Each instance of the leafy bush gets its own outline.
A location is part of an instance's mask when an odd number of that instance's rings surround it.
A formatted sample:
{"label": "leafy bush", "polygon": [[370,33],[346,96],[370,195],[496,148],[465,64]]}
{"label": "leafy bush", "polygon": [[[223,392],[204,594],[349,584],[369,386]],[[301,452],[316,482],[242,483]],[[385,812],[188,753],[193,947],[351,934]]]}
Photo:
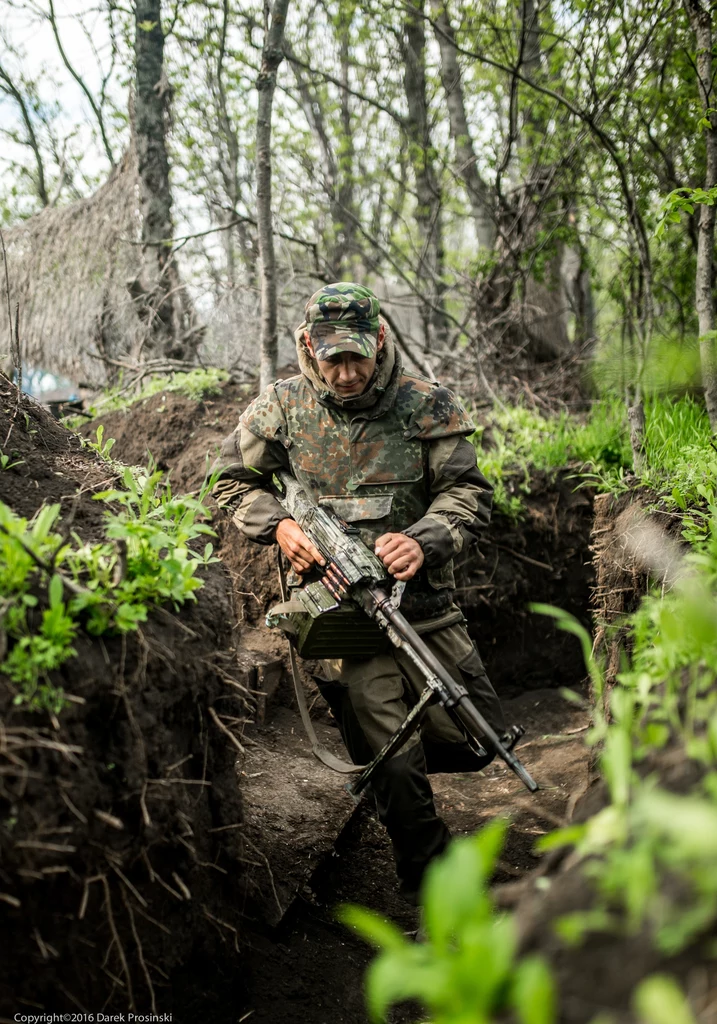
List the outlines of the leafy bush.
{"label": "leafy bush", "polygon": [[515,922],[511,915],[497,915],[487,888],[505,839],[506,822],[497,818],[473,837],[454,841],[443,856],[435,860],[428,869],[422,890],[423,919],[426,941],[411,942],[391,923],[376,913],[355,906],[342,908],[340,917],[380,951],[370,966],[366,979],[368,1008],[372,1021],[384,1021],[388,1008],[399,1002],[414,998],[430,1013],[433,1024],[488,1024],[508,1009],[513,1009],[520,1024],[552,1024],[556,1019],[556,1002],[552,976],[540,957],[518,958]]}
{"label": "leafy bush", "polygon": [[[109,503],[105,517],[107,542],[85,545],[75,533],[70,541],[52,531],[60,514],[60,505],[44,506],[30,522],[14,514],[7,506],[0,502],[0,627],[11,643],[0,669],[19,687],[14,701],[57,713],[62,705],[62,691],[51,683],[50,673],[76,654],[72,644],[80,627],[93,635],[133,630],[146,619],[150,608],[168,601],[176,608],[195,597],[195,591],[203,585],[195,570],[214,561],[212,543],[207,543],[200,555],[190,544],[202,535],[214,535],[204,520],[210,515],[204,503],[211,481],[206,482],[198,497],[176,497],[160,471],[135,474],[126,467],[121,478],[125,486],[95,495],[95,499]],[[39,614],[44,584],[48,607]]]}

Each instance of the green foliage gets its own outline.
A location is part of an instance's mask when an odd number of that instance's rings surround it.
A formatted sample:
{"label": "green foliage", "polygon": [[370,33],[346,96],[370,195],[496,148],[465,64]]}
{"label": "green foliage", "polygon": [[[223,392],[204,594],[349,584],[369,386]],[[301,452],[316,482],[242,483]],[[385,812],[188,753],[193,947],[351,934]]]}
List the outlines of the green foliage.
{"label": "green foliage", "polygon": [[[712,206],[717,200],[717,187],[708,189],[683,187],[671,191],[665,198],[661,204],[659,218],[655,233],[658,239],[662,238],[669,224],[680,222],[682,212],[692,216],[696,205],[703,205]],[[700,127],[710,126],[710,122],[704,117],[700,122]]]}
{"label": "green foliage", "polygon": [[177,372],[171,376],[157,375],[150,378],[138,392],[129,394],[122,384],[105,392],[89,410],[93,417],[105,413],[124,410],[161,392],[176,393],[198,402],[221,392],[221,386],[229,377],[228,371],[215,367],[199,368],[186,372]]}
{"label": "green foliage", "polygon": [[633,1007],[641,1024],[697,1024],[696,1018],[693,1014],[687,999],[674,978],[667,975],[654,974],[644,979],[637,987],[633,995]]}
{"label": "green foliage", "polygon": [[[174,495],[162,473],[149,471],[136,475],[126,467],[121,478],[124,486],[94,496],[107,504],[105,530],[108,541],[85,545],[75,533],[70,541],[52,530],[60,514],[60,505],[44,506],[30,522],[14,514],[6,505],[0,503],[0,629],[9,639],[9,650],[0,667],[18,687],[15,702],[58,713],[63,703],[62,689],[52,683],[51,673],[76,654],[72,644],[80,628],[90,634],[123,633],[137,628],[152,607],[170,601],[175,608],[194,598],[202,583],[196,569],[215,560],[210,541],[199,554],[191,543],[213,532],[204,520],[210,517],[204,502],[212,481],[207,479],[198,497]],[[39,607],[45,600],[48,606],[40,612]],[[102,447],[102,435],[98,435],[98,447]]]}
{"label": "green foliage", "polygon": [[0,451],[0,471],[5,471],[10,470],[24,463],[24,460],[15,458],[14,454],[6,454]]}
{"label": "green foliage", "polygon": [[482,427],[472,436],[481,470],[495,487],[495,508],[514,520],[520,516],[523,506],[521,495],[530,492],[531,472],[540,471],[551,473],[569,466],[576,468],[586,464],[598,467],[606,476],[605,488],[613,488],[619,476],[632,463],[623,405],[615,399],[605,399],[594,404],[585,422],[565,413],[549,418],[522,406],[508,407],[495,413],[489,424],[487,443],[481,447],[487,428]]}
{"label": "green foliage", "polygon": [[99,425],[96,430],[96,441],[94,442],[84,438],[81,438],[82,447],[88,447],[93,450],[104,460],[110,462],[112,461],[110,455],[112,449],[115,443],[115,439],[110,438],[103,444],[104,430],[104,425]]}
{"label": "green foliage", "polygon": [[[634,350],[626,349],[623,340],[617,338],[607,341],[601,345],[590,367],[590,378],[597,391],[601,394],[625,395],[635,381],[639,379],[644,393],[651,395],[664,395],[679,394],[698,388],[701,383],[701,369],[696,320],[687,337],[681,337],[675,333],[654,336],[647,352],[639,356]],[[680,262],[675,269],[675,255],[670,253],[660,254],[671,264],[674,273],[680,272]],[[691,267],[685,285],[694,288],[694,271]]]}
{"label": "green foliage", "polygon": [[60,505],[44,506],[30,523],[14,514],[4,503],[0,502],[0,635],[8,638],[12,645],[0,667],[19,688],[15,703],[27,701],[30,705],[56,712],[62,704],[62,691],[51,684],[48,673],[58,668],[75,653],[71,645],[76,631],[64,604],[62,580],[53,573],[47,584],[48,608],[38,620],[37,564],[31,553],[52,567],[61,555],[63,540],[51,530],[59,515]]}
{"label": "green foliage", "polygon": [[[554,832],[539,844],[543,850],[566,844],[574,845],[596,894],[596,905],[561,919],[557,929],[565,942],[580,943],[590,931],[609,931],[634,935],[644,933],[666,956],[678,953],[706,931],[717,917],[717,612],[717,507],[712,499],[709,513],[700,513],[706,525],[699,536],[692,530],[693,550],[685,555],[670,591],[649,593],[628,620],[633,650],[609,696],[609,717],[603,713],[603,677],[593,658],[588,634],[565,613],[535,605],[534,610],[553,615],[559,624],[580,636],[596,695],[594,723],[587,742],[600,745],[600,765],[611,803],[587,822]],[[643,767],[668,746],[684,762],[701,767],[701,781],[683,795],[664,791]]]}
{"label": "green foliage", "polygon": [[[521,495],[529,492],[532,471],[552,472],[571,467],[579,483],[589,484],[599,491],[621,494],[631,486],[632,458],[624,404],[616,398],[608,397],[595,402],[585,420],[563,414],[549,418],[521,406],[504,409],[494,415],[488,428],[482,427],[472,436],[481,470],[495,486],[495,507],[501,513],[515,519],[521,515],[523,504]],[[645,436],[646,464],[639,481],[659,493],[668,511],[692,508],[690,522],[685,525],[704,533],[704,509],[717,502],[717,452],[713,446],[709,421],[703,405],[689,395],[677,399],[661,396],[648,397],[645,402],[646,430]]]}
{"label": "green foliage", "polygon": [[519,1024],[554,1024],[556,1017],[556,998],[552,976],[540,957],[517,958],[515,925],[511,916],[497,914],[487,889],[504,842],[507,823],[497,818],[473,837],[455,840],[444,855],[431,863],[422,888],[425,940],[411,943],[394,925],[376,913],[357,907],[344,907],[340,917],[380,951],[367,973],[367,1001],[372,1022],[384,1021],[390,1006],[408,999],[417,1000],[430,1013],[432,1024],[489,1024],[502,1018],[504,1012],[512,1009]]}

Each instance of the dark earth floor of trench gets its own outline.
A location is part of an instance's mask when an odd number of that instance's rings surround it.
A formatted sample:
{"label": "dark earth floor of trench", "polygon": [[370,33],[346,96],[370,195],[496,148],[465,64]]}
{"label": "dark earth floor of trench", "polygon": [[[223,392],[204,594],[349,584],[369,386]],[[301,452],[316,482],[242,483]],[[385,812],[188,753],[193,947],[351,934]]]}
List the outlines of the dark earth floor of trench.
{"label": "dark earth floor of trench", "polygon": [[[372,954],[368,948],[336,921],[335,908],[343,903],[359,903],[385,914],[407,932],[416,928],[416,913],[397,893],[390,843],[366,801],[347,823],[331,853],[324,859],[276,929],[248,937],[244,947],[247,997],[236,1019],[261,1024],[366,1024],[363,978]],[[512,823],[494,883],[513,883],[539,864],[533,848],[539,836],[563,821],[572,795],[578,792],[588,770],[584,741],[588,713],[580,706],[567,700],[557,689],[532,691],[503,702],[509,721],[519,721],[527,728],[518,754],[542,786],[533,798],[502,762],[495,762],[479,775],[432,776],[437,807],[455,836],[472,832],[498,814],[510,813]],[[395,1010],[391,1019],[395,1024],[423,1019],[415,1008],[404,1007]]]}

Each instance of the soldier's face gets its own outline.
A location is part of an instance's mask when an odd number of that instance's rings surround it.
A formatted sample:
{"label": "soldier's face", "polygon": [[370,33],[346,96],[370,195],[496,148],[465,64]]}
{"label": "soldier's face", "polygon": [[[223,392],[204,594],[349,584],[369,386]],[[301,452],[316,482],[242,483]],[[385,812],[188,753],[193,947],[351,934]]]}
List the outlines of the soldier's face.
{"label": "soldier's face", "polygon": [[[315,358],[320,373],[331,389],[341,397],[358,397],[366,390],[372,378],[376,366],[377,356],[365,357],[349,352],[344,352],[333,356],[325,360]],[[377,353],[383,347],[384,339],[384,328],[381,324],[378,336]],[[307,331],[305,336],[309,350],[314,355],[310,339]]]}

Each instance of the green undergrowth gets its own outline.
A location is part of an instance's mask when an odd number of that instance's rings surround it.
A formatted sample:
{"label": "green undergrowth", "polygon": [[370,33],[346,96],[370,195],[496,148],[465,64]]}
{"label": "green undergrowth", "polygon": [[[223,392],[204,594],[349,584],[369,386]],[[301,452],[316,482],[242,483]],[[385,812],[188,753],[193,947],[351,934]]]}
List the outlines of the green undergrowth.
{"label": "green undergrowth", "polygon": [[203,583],[196,570],[215,560],[211,541],[199,553],[191,543],[201,536],[213,536],[205,503],[211,481],[207,481],[197,496],[175,496],[163,472],[122,469],[120,486],[93,496],[105,505],[105,542],[86,544],[78,534],[59,531],[60,505],[43,506],[31,520],[23,519],[0,501],[0,648],[3,652],[0,668],[16,687],[15,703],[58,713],[64,703],[64,693],[51,674],[76,654],[75,641],[81,630],[92,636],[127,633],[138,628],[153,607],[167,603],[176,609],[192,598]]}
{"label": "green undergrowth", "polygon": [[[521,406],[506,408],[495,413],[487,426],[482,426],[473,436],[481,469],[494,486],[496,510],[513,519],[519,519],[524,509],[524,496],[530,491],[532,475],[537,471],[552,474],[567,468],[572,472],[576,487],[590,485],[600,492],[623,493],[636,484],[624,402],[615,397],[607,397],[595,402],[587,414],[578,417],[564,413],[550,418]],[[645,468],[637,481],[664,497],[669,509],[703,504],[711,483],[717,476],[717,452],[712,445],[709,422],[703,406],[689,396],[673,399],[657,395],[646,400]]]}
{"label": "green undergrowth", "polygon": [[[606,806],[585,822],[558,829],[537,842],[538,853],[571,846],[574,863],[585,879],[585,906],[552,921],[553,931],[565,947],[589,946],[596,934],[609,935],[614,943],[638,937],[667,959],[692,949],[695,960],[717,957],[714,929],[717,911],[717,505],[711,504],[699,542],[681,552],[673,548],[671,590],[660,580],[625,623],[632,632],[631,653],[625,657],[617,683],[608,693],[602,668],[594,657],[592,637],[576,619],[559,609],[536,604],[532,611],[552,617],[580,640],[595,696],[593,720],[585,742],[596,749],[607,796]],[[489,896],[491,878],[503,844],[505,825],[494,821],[475,836],[454,841],[444,856],[430,866],[422,889],[423,935],[415,944],[375,913],[354,907],[343,910],[342,919],[378,950],[366,976],[367,1002],[372,1022],[385,1021],[390,1007],[407,999],[417,1000],[425,1010],[427,1024],[495,1024],[509,1018],[523,1024],[556,1024],[560,1019],[560,995],[549,962],[517,951],[515,916],[497,909]],[[700,1018],[676,980],[668,972],[642,978],[631,996],[632,1011],[641,1024],[696,1024]],[[536,889],[548,890],[561,884],[561,873],[536,880]],[[605,1011],[588,1024],[615,1024],[616,1018]],[[673,782],[669,790],[662,782],[668,764]]]}
{"label": "green undergrowth", "polygon": [[[635,612],[613,627],[626,630],[631,640],[615,685],[607,689],[603,669],[593,655],[593,639],[577,620],[557,608],[535,605],[533,612],[551,616],[580,640],[596,703],[586,743],[595,749],[607,796],[606,806],[586,822],[559,829],[538,841],[538,853],[569,846],[585,881],[585,905],[551,923],[558,939],[567,947],[589,946],[596,934],[609,935],[615,943],[637,937],[667,960],[690,950],[696,959],[717,957],[717,587],[717,456],[704,408],[690,397],[646,401],[645,469],[634,476],[624,406],[614,399],[603,400],[580,422],[564,415],[550,419],[521,408],[497,413],[488,430],[475,436],[482,470],[497,486],[497,507],[507,515],[520,516],[522,496],[529,488],[531,467],[548,472],[570,466],[576,481],[616,495],[637,487],[651,489],[656,496],[644,519],[647,525],[655,508],[680,520],[682,542],[662,536],[635,521],[632,530],[654,572],[654,582]],[[516,951],[514,914],[497,910],[490,898],[491,876],[502,846],[504,827],[494,822],[475,836],[455,841],[428,870],[421,896],[425,934],[414,944],[373,913],[352,907],[342,918],[378,950],[366,977],[367,1001],[373,1022],[384,1021],[390,1007],[408,998],[419,1001],[430,1024],[493,1024],[509,1018],[524,1024],[555,1024],[560,1018],[560,995],[549,963]],[[643,978],[631,995],[632,1013],[643,1024],[696,1024],[700,1015],[670,973]],[[559,873],[536,880],[538,890],[561,884]],[[614,1024],[614,1017],[603,1012],[588,1024]],[[664,782],[668,764],[673,782],[668,789]]]}
{"label": "green undergrowth", "polygon": [[[108,389],[102,393],[88,409],[88,413],[92,418],[111,412],[122,411],[159,393],[163,392],[179,394],[198,402],[206,398],[219,395],[222,386],[229,378],[229,374],[226,370],[214,367],[196,369],[186,372],[177,372],[169,376],[165,374],[150,376],[139,389],[133,386],[129,388],[121,380],[116,387]],[[86,416],[69,416],[62,421],[71,429],[76,428],[86,421]]]}

